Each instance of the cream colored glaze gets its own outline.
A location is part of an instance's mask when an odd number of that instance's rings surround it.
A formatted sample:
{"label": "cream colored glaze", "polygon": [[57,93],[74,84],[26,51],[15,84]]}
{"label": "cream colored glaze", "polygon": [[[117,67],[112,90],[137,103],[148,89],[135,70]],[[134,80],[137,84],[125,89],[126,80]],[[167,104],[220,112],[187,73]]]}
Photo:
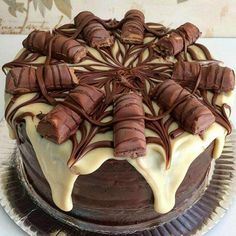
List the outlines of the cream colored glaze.
{"label": "cream colored glaze", "polygon": [[[218,158],[221,154],[224,144],[226,134],[226,130],[219,124],[215,123],[205,131],[202,139],[198,136],[185,132],[177,138],[171,141],[172,154],[171,159],[170,168],[166,169],[165,154],[163,149],[160,145],[152,144],[147,144],[147,155],[136,159],[126,159],[146,180],[152,189],[155,200],[154,207],[157,212],[161,213],[165,213],[169,211],[174,207],[175,201],[175,195],[178,188],[185,176],[191,163],[208,147],[211,142],[215,141],[213,157]],[[34,118],[28,117],[25,118],[26,124],[26,131],[33,146],[40,166],[50,186],[53,200],[58,207],[65,211],[70,211],[73,206],[71,196],[74,183],[78,175],[86,175],[95,171],[106,161],[110,159],[123,160],[122,158],[114,158],[112,148],[97,148],[84,155],[70,170],[67,165],[68,160],[72,149],[72,142],[68,141],[60,145],[55,144],[43,138],[37,133],[36,128],[39,121],[36,116]],[[15,115],[15,117],[23,113],[28,111],[36,115],[41,112],[46,113],[52,108],[49,105],[37,103],[20,108]],[[232,105],[234,92],[229,93],[219,95],[217,99],[217,104],[221,105],[225,103]],[[113,140],[113,132],[108,132],[104,134],[97,134],[91,142],[103,140]],[[88,48],[91,53],[101,60],[94,68],[98,67],[107,70],[108,68],[103,65],[104,60],[95,49]],[[17,99],[11,110],[15,107],[28,100],[34,96],[34,94],[26,94]],[[90,64],[91,60],[86,60],[79,64],[73,67],[81,69],[80,65],[85,64]],[[146,128],[145,133],[146,136],[156,136],[156,134]],[[115,55],[119,43],[121,49],[124,50],[123,46],[118,42],[116,41],[113,52]],[[173,122],[170,127],[169,132],[178,127],[177,123]],[[200,58],[204,59],[200,49],[196,49]],[[142,59],[144,59],[149,55],[146,49]],[[43,62],[46,57],[41,57],[37,62]],[[6,95],[6,105],[9,101],[10,97]],[[80,139],[80,133],[78,130],[77,136],[78,142]],[[162,60],[155,59],[151,62],[162,62]],[[155,110],[159,110],[158,106],[154,103]],[[174,61],[173,57],[168,60]],[[90,128],[89,123],[86,128]]]}

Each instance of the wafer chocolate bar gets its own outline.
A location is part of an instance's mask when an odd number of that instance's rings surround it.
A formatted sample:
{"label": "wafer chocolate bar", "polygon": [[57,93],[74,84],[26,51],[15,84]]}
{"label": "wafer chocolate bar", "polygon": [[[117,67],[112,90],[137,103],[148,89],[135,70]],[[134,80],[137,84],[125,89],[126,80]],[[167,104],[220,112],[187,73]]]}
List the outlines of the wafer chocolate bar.
{"label": "wafer chocolate bar", "polygon": [[129,10],[125,15],[123,26],[122,25],[121,39],[124,43],[128,43],[139,44],[143,43],[144,35],[144,24],[145,18],[142,12],[137,10]]}
{"label": "wafer chocolate bar", "polygon": [[[51,53],[52,57],[58,60],[62,60],[66,62],[74,64],[74,63],[78,63],[81,59],[85,57],[87,52],[86,48],[83,46],[77,41],[71,38],[68,38],[64,36],[60,35],[53,35],[49,32],[41,31],[32,31],[28,36],[23,42],[23,46],[29,50],[29,51],[41,53],[43,55],[49,55],[49,50],[51,50]],[[50,42],[52,43],[52,47],[50,48],[49,46]],[[53,42],[51,42],[52,39]]]}
{"label": "wafer chocolate bar", "polygon": [[[30,67],[25,66],[23,67],[16,67],[10,70],[7,75],[6,80],[6,87],[5,92],[12,94],[22,94],[40,91],[40,87],[37,78],[36,68],[30,66]],[[75,74],[73,69],[68,67],[66,64],[59,64],[55,65],[45,65],[43,68],[43,83],[45,84],[45,88],[49,91],[65,89],[69,89],[75,87],[79,82],[79,81]]]}
{"label": "wafer chocolate bar", "polygon": [[83,37],[90,46],[96,48],[107,47],[111,46],[114,42],[114,38],[109,31],[106,30],[104,26],[100,23],[99,18],[97,17],[92,13],[88,11],[85,11],[80,13],[74,18],[75,25],[78,31],[81,32]]}
{"label": "wafer chocolate bar", "polygon": [[180,61],[175,64],[173,72],[172,79],[190,88],[194,88],[198,79],[199,81],[198,88],[202,90],[207,90],[211,91],[215,93],[228,92],[233,90],[235,86],[235,75],[233,70],[227,67],[223,67],[217,64],[204,65],[200,65],[199,63],[194,62],[190,62]]}
{"label": "wafer chocolate bar", "polygon": [[[44,137],[55,143],[60,144],[66,141],[72,135],[76,132],[78,127],[82,120],[82,116],[72,109],[66,106],[59,104],[42,119],[38,124],[37,131]],[[104,95],[101,91],[96,88],[92,86],[86,85],[80,85],[69,93],[65,100],[67,102],[77,106],[77,107],[82,109],[85,113],[90,114],[102,100]]]}
{"label": "wafer chocolate bar", "polygon": [[163,82],[155,89],[154,98],[158,105],[167,111],[171,109],[171,115],[177,120],[180,125],[184,130],[193,134],[200,134],[208,128],[211,124],[215,122],[215,118],[211,111],[205,106],[195,97],[188,92],[188,91],[172,80],[168,79]]}
{"label": "wafer chocolate bar", "polygon": [[50,40],[51,40],[53,36],[52,35],[49,31],[43,31],[35,30],[31,32],[23,42],[23,46],[29,50],[29,51],[39,53],[43,55],[48,55],[48,44]]}
{"label": "wafer chocolate bar", "polygon": [[174,30],[169,34],[163,37],[158,41],[156,45],[158,46],[157,50],[159,50],[164,54],[168,56],[173,56],[179,53],[192,44],[199,38],[201,34],[198,28],[194,25],[190,23],[185,23],[179,27],[175,30]]}
{"label": "wafer chocolate bar", "polygon": [[119,157],[129,157],[134,158],[146,155],[146,140],[144,132],[145,127],[143,118],[131,119],[130,118],[138,116],[144,116],[144,111],[142,102],[142,98],[138,95],[134,93],[124,94],[114,99],[114,119],[118,122],[115,122],[113,130],[114,132],[114,156]]}
{"label": "wafer chocolate bar", "polygon": [[47,114],[39,123],[37,127],[37,132],[45,138],[49,140],[58,144],[60,144],[67,140],[70,136],[76,133],[78,125],[81,123],[81,117],[75,112],[69,108],[65,106],[61,105],[57,105],[54,109]]}

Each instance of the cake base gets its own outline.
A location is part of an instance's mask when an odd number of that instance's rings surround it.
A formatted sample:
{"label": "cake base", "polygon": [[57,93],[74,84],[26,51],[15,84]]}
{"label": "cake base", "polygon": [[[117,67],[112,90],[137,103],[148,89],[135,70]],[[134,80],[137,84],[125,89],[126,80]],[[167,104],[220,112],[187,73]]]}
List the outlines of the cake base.
{"label": "cake base", "polygon": [[[40,201],[40,207],[31,200],[40,198],[31,187],[26,177],[19,153],[17,148],[15,142],[8,139],[7,129],[2,121],[0,128],[1,134],[0,138],[2,143],[0,159],[1,176],[0,180],[1,192],[1,203],[12,219],[24,230],[31,235],[36,232],[43,235],[63,233],[67,235],[92,235],[80,229],[95,231],[99,228],[100,233],[93,233],[93,235],[102,235],[106,233],[111,235],[108,230],[101,225],[88,223],[77,219],[77,228],[74,224],[73,219],[57,209],[50,206],[44,200]],[[129,233],[133,233],[133,235],[166,235],[180,235],[193,234],[198,231],[205,232],[215,224],[225,212],[232,196],[230,189],[233,185],[235,172],[234,168],[235,164],[234,157],[233,146],[235,142],[235,135],[231,135],[228,139],[225,145],[224,151],[220,159],[215,162],[214,167],[214,171],[210,183],[202,197],[191,207],[169,221],[162,224],[156,227],[155,224],[144,230],[135,233],[130,228]],[[120,227],[115,233],[114,230],[118,227],[112,227],[113,234],[122,234]],[[58,218],[63,219],[64,223],[57,220]],[[49,211],[51,215],[45,213]],[[18,175],[16,170],[20,171]]]}

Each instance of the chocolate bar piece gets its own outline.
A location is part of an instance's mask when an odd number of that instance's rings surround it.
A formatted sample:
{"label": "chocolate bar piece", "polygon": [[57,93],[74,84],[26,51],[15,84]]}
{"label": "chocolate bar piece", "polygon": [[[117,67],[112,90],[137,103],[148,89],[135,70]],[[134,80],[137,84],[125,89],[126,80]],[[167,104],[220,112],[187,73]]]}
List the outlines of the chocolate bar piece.
{"label": "chocolate bar piece", "polygon": [[80,124],[81,120],[81,118],[77,113],[63,105],[57,105],[53,110],[48,113],[39,123],[37,127],[37,132],[45,138],[49,140],[58,144],[60,144],[67,140],[70,136],[76,133],[78,125]]}
{"label": "chocolate bar piece", "polygon": [[[37,131],[44,137],[55,143],[60,144],[66,141],[72,135],[76,132],[78,127],[82,120],[81,116],[70,108],[63,105],[59,104],[42,119],[38,124]],[[71,91],[66,98],[65,101],[73,104],[79,107],[89,115],[96,107],[100,103],[104,96],[102,92],[96,88],[92,86],[86,85],[80,85]]]}
{"label": "chocolate bar piece", "polygon": [[52,47],[52,57],[56,58],[56,59],[65,61],[66,62],[74,64],[79,62],[80,60],[86,56],[87,51],[88,50],[77,41],[73,39],[60,35],[55,35],[57,36],[54,36]]}
{"label": "chocolate bar piece", "polygon": [[114,156],[119,157],[127,157],[134,158],[146,155],[146,140],[144,132],[145,127],[143,118],[131,119],[130,118],[138,116],[144,116],[144,111],[142,102],[142,98],[138,95],[134,93],[124,94],[114,99],[114,118],[116,121],[114,125]]}
{"label": "chocolate bar piece", "polygon": [[209,90],[215,93],[228,92],[233,90],[235,86],[235,78],[234,71],[227,67],[222,67],[217,64],[205,65],[200,65],[199,63],[191,62],[186,62],[182,61],[176,63],[173,72],[172,79],[190,88],[194,88],[197,81],[199,78],[199,83],[198,88],[204,90]]}
{"label": "chocolate bar piece", "polygon": [[144,35],[144,24],[145,18],[142,12],[137,10],[129,10],[125,15],[125,17],[124,22],[122,27],[121,38],[124,43],[128,43],[139,44],[143,43]]}
{"label": "chocolate bar piece", "polygon": [[157,43],[158,49],[165,54],[169,56],[173,56],[184,50],[187,47],[192,44],[198,39],[201,34],[198,28],[194,25],[190,23],[185,23],[169,34],[160,39]]}
{"label": "chocolate bar piece", "polygon": [[80,13],[76,16],[74,20],[76,28],[80,31],[88,44],[92,47],[98,48],[111,46],[114,42],[114,38],[109,31],[106,30],[103,25],[99,22],[98,17],[97,17],[92,13],[88,11],[85,11]]}
{"label": "chocolate bar piece", "polygon": [[73,88],[77,85],[79,84],[79,80],[76,76],[73,68],[69,67],[66,64],[62,63],[64,64],[50,65],[45,65],[44,68],[44,75],[45,85],[48,91],[49,90],[54,90],[69,89]]}
{"label": "chocolate bar piece", "polygon": [[66,101],[73,103],[80,107],[88,114],[92,113],[92,112],[96,107],[102,100],[104,96],[104,93],[99,89],[93,86],[87,85],[86,84],[78,86],[69,93],[66,99]]}
{"label": "chocolate bar piece", "polygon": [[182,128],[188,132],[195,134],[200,134],[204,131],[214,122],[215,122],[215,118],[211,111],[205,106],[195,97],[188,92],[188,91],[172,80],[168,79],[163,82],[155,89],[154,98],[160,107],[166,111],[172,109],[171,114],[179,123]]}
{"label": "chocolate bar piece", "polygon": [[[6,87],[5,92],[12,94],[22,94],[40,91],[40,89],[37,78],[36,68],[24,66],[25,67],[16,67],[10,70],[7,75],[6,80]],[[59,64],[55,65],[45,65],[43,68],[43,77],[45,88],[49,91],[57,90],[74,88],[79,82],[79,81],[75,74],[73,69],[68,67],[66,64]]]}
{"label": "chocolate bar piece", "polygon": [[23,67],[16,67],[11,69],[8,73],[6,77],[6,83],[5,90],[7,93],[14,94],[22,94],[27,93],[34,92],[39,90],[39,88],[36,77],[36,69],[30,66],[31,67],[25,67],[27,66]]}
{"label": "chocolate bar piece", "polygon": [[[38,31],[33,31],[33,32],[29,34],[27,38],[23,41],[23,46],[29,50],[33,52],[38,52],[44,55],[49,55],[49,50],[51,50],[51,54],[53,58],[67,62],[72,64],[77,63],[84,57],[86,56],[87,51],[85,47],[83,46],[77,41],[71,38],[67,38],[67,37],[61,35],[57,35],[53,36],[50,32]],[[51,49],[48,47],[51,41],[52,45]]]}
{"label": "chocolate bar piece", "polygon": [[29,50],[29,51],[39,53],[43,55],[48,55],[48,44],[50,40],[51,40],[53,36],[52,35],[49,31],[41,31],[35,30],[31,32],[23,42],[23,46]]}

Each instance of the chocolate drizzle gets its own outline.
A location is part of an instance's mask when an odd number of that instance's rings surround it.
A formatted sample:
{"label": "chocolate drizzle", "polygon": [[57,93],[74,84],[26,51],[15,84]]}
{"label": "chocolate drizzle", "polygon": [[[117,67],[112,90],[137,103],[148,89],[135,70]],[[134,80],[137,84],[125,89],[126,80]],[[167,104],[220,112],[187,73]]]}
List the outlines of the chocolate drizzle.
{"label": "chocolate drizzle", "polygon": [[[122,157],[136,157],[145,155],[146,144],[154,143],[162,146],[166,154],[166,167],[170,166],[171,148],[171,140],[186,131],[200,135],[215,120],[230,132],[231,127],[225,112],[226,106],[220,107],[216,105],[215,100],[209,103],[206,90],[211,90],[216,96],[222,91],[226,92],[233,88],[232,69],[219,69],[218,65],[193,65],[177,69],[178,64],[172,62],[181,57],[179,52],[185,51],[187,47],[196,41],[200,34],[199,30],[192,24],[187,23],[166,35],[168,30],[162,25],[154,23],[145,23],[143,14],[136,10],[131,10],[122,21],[100,19],[89,12],[80,13],[75,19],[75,24],[65,25],[55,30],[52,35],[48,32],[34,31],[24,40],[23,44],[26,49],[15,61],[6,64],[5,67],[10,68],[7,78],[6,92],[14,95],[6,109],[6,118],[9,124],[14,128],[14,115],[21,106],[37,103],[46,103],[55,107],[41,118],[37,130],[43,136],[56,143],[62,143],[69,139],[73,142],[73,150],[68,164],[70,168],[87,153],[96,148],[114,148],[114,154],[117,158]],[[32,99],[10,110],[21,93],[38,92]],[[114,130],[114,140],[92,141],[96,135]],[[198,44],[194,45],[201,49],[207,60],[213,60],[207,48]],[[47,55],[46,65],[34,61],[42,55]],[[170,126],[175,120],[181,126],[169,133]],[[163,55],[177,55],[169,61],[160,57],[160,48]],[[193,49],[188,48],[188,52],[194,60],[199,60]],[[145,128],[153,132],[157,135],[145,137],[144,132]],[[73,67],[74,71],[61,61],[78,64]],[[199,81],[199,69],[208,68]],[[153,102],[157,102],[161,108],[157,113]],[[81,140],[76,139],[77,130],[81,135]],[[83,46],[83,40],[88,44],[87,49]],[[114,111],[111,109],[114,101]],[[85,123],[90,123],[90,129]],[[216,73],[217,66],[220,73]],[[178,84],[171,80],[171,76]],[[217,77],[217,82],[212,79]],[[149,40],[144,40],[147,36]]]}

